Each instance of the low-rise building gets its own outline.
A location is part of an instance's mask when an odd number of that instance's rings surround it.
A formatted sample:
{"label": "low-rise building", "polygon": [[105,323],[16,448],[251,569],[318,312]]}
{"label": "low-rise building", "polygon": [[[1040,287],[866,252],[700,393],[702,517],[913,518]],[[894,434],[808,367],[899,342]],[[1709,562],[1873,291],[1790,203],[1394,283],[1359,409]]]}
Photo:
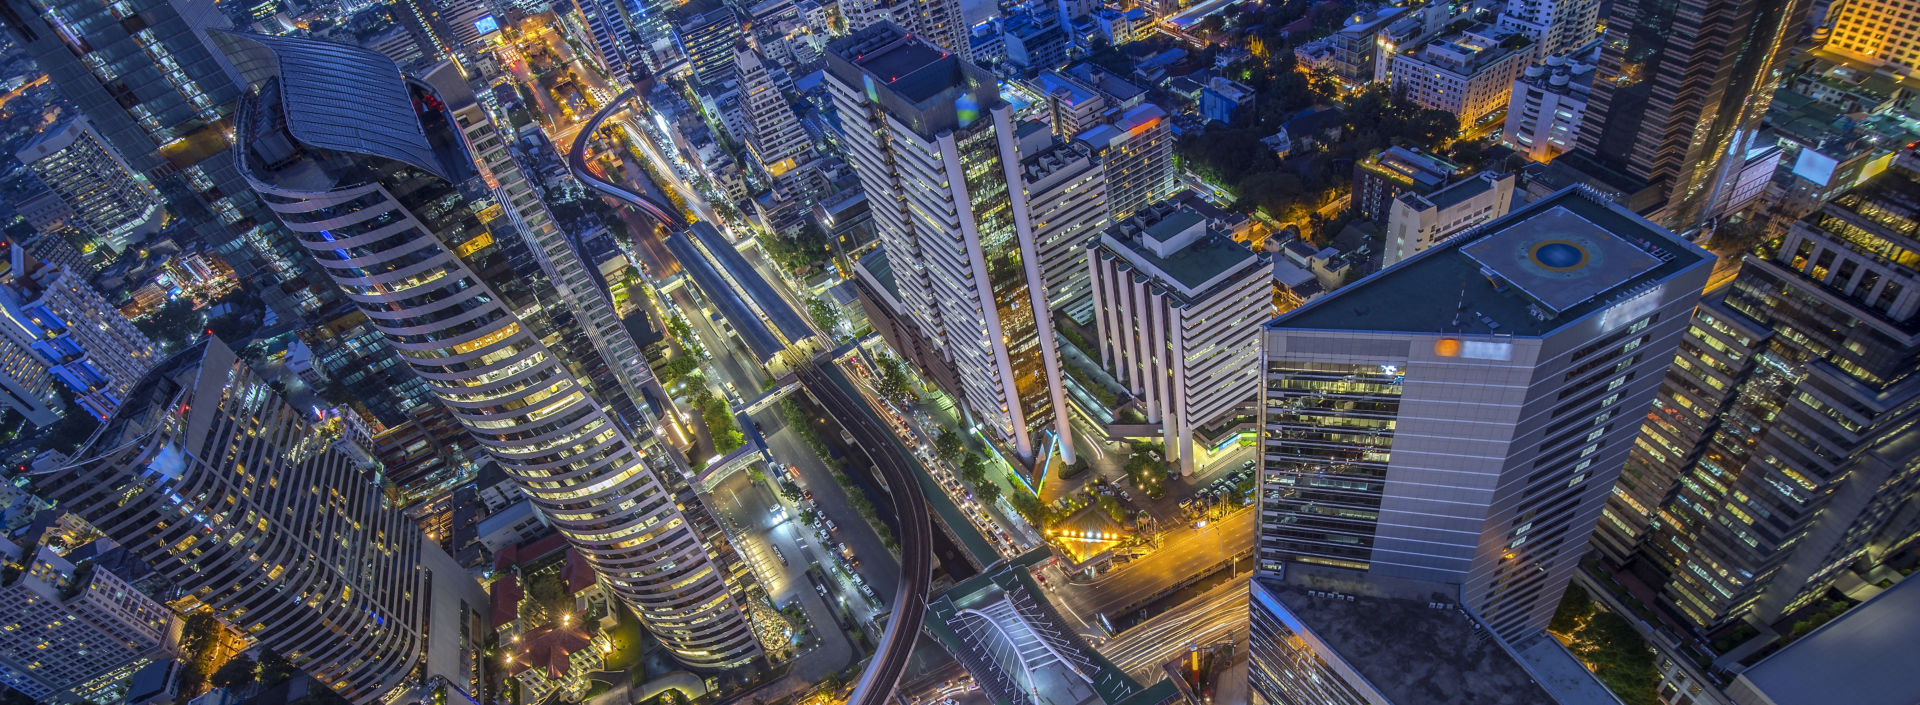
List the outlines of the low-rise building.
{"label": "low-rise building", "polygon": [[1256,95],[1254,89],[1226,78],[1216,76],[1209,80],[1202,89],[1199,101],[1202,115],[1205,119],[1230,125],[1238,111],[1243,107],[1252,103]]}
{"label": "low-rise building", "polygon": [[1483,172],[1426,195],[1406,191],[1395,197],[1389,213],[1383,265],[1390,266],[1464,230],[1507,214],[1513,200],[1515,179],[1513,175]]}
{"label": "low-rise building", "polygon": [[1182,474],[1191,475],[1197,466],[1197,445],[1208,447],[1257,400],[1259,323],[1270,316],[1273,296],[1271,256],[1234,241],[1226,228],[1175,202],[1161,202],[1119,222],[1086,246],[1102,364],[1143,403],[1150,423],[1160,423],[1169,461],[1177,457]]}
{"label": "low-rise building", "polygon": [[1409,191],[1420,194],[1430,193],[1444,187],[1462,167],[1436,155],[1396,145],[1357,162],[1353,179],[1352,207],[1358,216],[1378,222],[1384,220],[1389,213],[1393,199],[1401,193]]}

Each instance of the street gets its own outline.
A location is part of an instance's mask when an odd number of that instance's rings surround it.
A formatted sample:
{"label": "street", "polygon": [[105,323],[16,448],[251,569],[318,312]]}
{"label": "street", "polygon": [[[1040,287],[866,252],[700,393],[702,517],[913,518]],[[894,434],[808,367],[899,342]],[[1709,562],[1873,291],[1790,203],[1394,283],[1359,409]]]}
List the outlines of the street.
{"label": "street", "polygon": [[1072,618],[1080,620],[1083,633],[1099,633],[1094,624],[1096,613],[1112,618],[1125,611],[1142,608],[1157,596],[1200,577],[1210,567],[1219,566],[1231,556],[1252,548],[1258,512],[1250,509],[1237,512],[1222,520],[1198,529],[1187,527],[1170,532],[1160,548],[1108,574],[1084,583],[1071,582],[1057,572],[1049,576],[1051,598]]}

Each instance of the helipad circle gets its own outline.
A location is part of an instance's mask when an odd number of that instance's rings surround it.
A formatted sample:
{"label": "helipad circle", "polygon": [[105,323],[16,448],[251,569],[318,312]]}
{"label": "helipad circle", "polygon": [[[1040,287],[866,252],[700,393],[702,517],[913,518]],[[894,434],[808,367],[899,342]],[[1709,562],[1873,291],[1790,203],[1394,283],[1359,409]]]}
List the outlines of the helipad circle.
{"label": "helipad circle", "polygon": [[1530,252],[1531,258],[1535,264],[1551,271],[1569,271],[1580,267],[1587,263],[1589,256],[1586,249],[1575,243],[1563,240],[1550,240],[1537,243]]}

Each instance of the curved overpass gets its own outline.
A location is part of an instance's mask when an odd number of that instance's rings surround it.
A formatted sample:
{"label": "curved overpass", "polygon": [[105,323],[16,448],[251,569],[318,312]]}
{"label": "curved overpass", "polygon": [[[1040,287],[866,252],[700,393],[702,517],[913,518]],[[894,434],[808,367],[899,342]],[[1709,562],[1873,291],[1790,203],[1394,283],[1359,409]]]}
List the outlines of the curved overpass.
{"label": "curved overpass", "polygon": [[681,219],[674,214],[672,205],[660,203],[643,195],[607,181],[592,173],[587,167],[585,154],[588,142],[606,120],[638,95],[638,88],[629,88],[602,107],[577,134],[574,144],[570,148],[568,158],[569,167],[575,177],[595,189],[642,209],[671,231],[686,227]]}
{"label": "curved overpass", "polygon": [[[902,574],[889,619],[875,654],[856,684],[848,705],[881,705],[888,702],[905,669],[924,621],[932,571],[932,530],[929,507],[905,451],[889,429],[844,379],[837,379],[834,373],[810,362],[796,372],[800,383],[870,454],[892,496],[899,522]],[[576,177],[594,189],[642,209],[668,229],[679,233],[688,225],[667,205],[598,177],[586,168],[585,146],[603,122],[637,96],[637,89],[629,88],[600,109],[581,130],[569,151],[569,167]]]}
{"label": "curved overpass", "polygon": [[932,550],[932,530],[928,506],[909,462],[891,431],[874,415],[871,408],[830,371],[809,364],[796,372],[800,382],[832,417],[838,420],[870,456],[890,492],[898,519],[902,552],[902,573],[889,620],[875,654],[855,686],[847,705],[879,705],[888,702],[904,671],[924,621],[931,574]]}

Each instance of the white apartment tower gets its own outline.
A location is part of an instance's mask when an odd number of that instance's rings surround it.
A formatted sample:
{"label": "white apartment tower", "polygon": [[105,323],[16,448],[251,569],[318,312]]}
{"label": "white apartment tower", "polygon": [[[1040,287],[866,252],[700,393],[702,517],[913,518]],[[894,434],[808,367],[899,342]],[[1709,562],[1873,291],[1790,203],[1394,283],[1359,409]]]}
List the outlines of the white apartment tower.
{"label": "white apartment tower", "polygon": [[132,170],[85,118],[80,117],[44,133],[15,154],[58,198],[69,206],[89,236],[117,251],[125,248],[136,235],[158,231],[161,212],[160,196]]}
{"label": "white apartment tower", "polygon": [[843,130],[842,142],[868,196],[880,238],[892,263],[904,305],[931,346],[958,371],[961,389],[953,390],[974,422],[1025,460],[1037,460],[1053,446],[1070,462],[1073,457],[1050,315],[1046,303],[1030,205],[1017,153],[1012,113],[990,73],[885,21],[829,45],[826,72]]}
{"label": "white apartment tower", "polygon": [[1149,423],[1160,423],[1168,460],[1178,458],[1183,476],[1194,473],[1201,450],[1194,446],[1201,430],[1214,430],[1224,436],[1233,417],[1249,414],[1258,397],[1260,324],[1271,315],[1273,298],[1271,256],[1234,241],[1227,230],[1188,207],[1169,201],[1155,204],[1118,223],[1085,245],[1102,363],[1144,403]]}
{"label": "white apartment tower", "polygon": [[1594,192],[1576,188],[1561,191],[1293,310],[1267,325],[1265,335],[1258,570],[1284,573],[1289,564],[1305,563],[1363,573],[1370,579],[1416,580],[1437,585],[1510,644],[1543,630],[1567,587],[1690,318],[1714,259],[1707,253]]}
{"label": "white apartment tower", "polygon": [[188,612],[204,610],[275,651],[348,700],[363,705],[387,701],[416,671],[464,685],[476,683],[485,594],[460,566],[435,545],[388,499],[379,478],[342,447],[340,437],[281,399],[223,344],[211,336],[156,365],[70,463],[36,476],[38,491],[121,545],[175,588],[175,606]]}
{"label": "white apartment tower", "polygon": [[474,171],[448,116],[425,84],[404,79],[389,59],[368,50],[308,40],[222,33],[215,36],[253,87],[239,129],[243,174],[407,363],[601,576],[604,586],[634,609],[646,628],[679,660],[692,666],[726,668],[746,663],[761,652],[730,583],[662,477],[662,459],[645,454],[477,270],[490,269],[502,251],[455,186]]}
{"label": "white apartment tower", "polygon": [[1508,0],[1497,21],[1502,28],[1524,32],[1536,40],[1540,57],[1571,51],[1594,39],[1599,34],[1599,0]]}
{"label": "white apartment tower", "polygon": [[1025,182],[1047,306],[1058,315],[1067,315],[1077,320],[1086,320],[1092,309],[1085,257],[1085,244],[1107,226],[1107,181],[1102,162],[1077,142],[1055,143],[1021,160],[1022,177]]}

